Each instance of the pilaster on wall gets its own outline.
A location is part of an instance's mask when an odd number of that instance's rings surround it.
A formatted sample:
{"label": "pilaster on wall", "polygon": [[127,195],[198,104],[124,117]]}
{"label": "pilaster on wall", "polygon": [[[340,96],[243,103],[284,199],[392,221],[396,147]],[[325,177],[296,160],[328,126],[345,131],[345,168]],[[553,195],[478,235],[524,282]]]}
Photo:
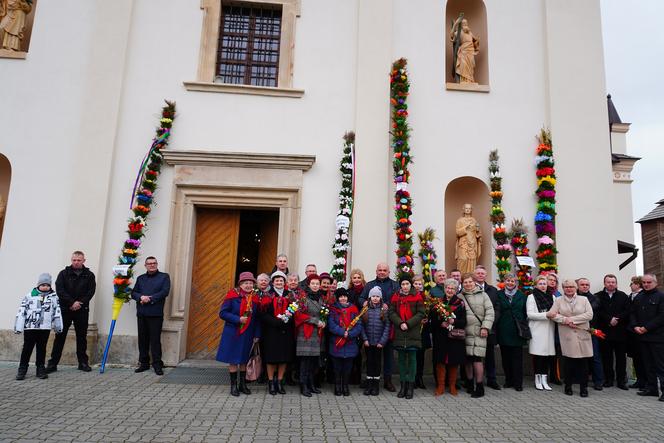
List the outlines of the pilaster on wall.
{"label": "pilaster on wall", "polygon": [[358,2],[358,26],[356,110],[355,128],[356,134],[356,170],[363,172],[356,176],[355,197],[352,232],[351,267],[358,267],[364,270],[370,279],[377,262],[384,261],[391,263],[393,244],[389,235],[390,181],[389,120],[390,105],[389,100],[389,73],[392,61],[392,26],[393,14],[391,1],[379,0],[363,0]]}
{"label": "pilaster on wall", "polygon": [[[545,0],[545,35],[547,46],[545,57],[549,89],[549,111],[557,178],[557,224],[560,273],[564,278],[585,275],[598,285],[604,274],[617,271],[617,251],[615,227],[609,209],[613,204],[611,156],[607,112],[600,7],[599,0],[578,1],[572,0]],[[581,178],[584,186],[579,186]]]}

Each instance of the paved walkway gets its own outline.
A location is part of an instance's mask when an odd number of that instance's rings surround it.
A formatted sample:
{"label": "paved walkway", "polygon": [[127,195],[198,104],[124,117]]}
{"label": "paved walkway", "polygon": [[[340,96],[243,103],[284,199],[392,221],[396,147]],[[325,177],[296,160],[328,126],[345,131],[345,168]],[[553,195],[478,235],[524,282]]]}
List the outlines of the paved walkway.
{"label": "paved walkway", "polygon": [[484,399],[471,399],[468,395],[433,397],[431,390],[416,390],[414,400],[402,400],[382,391],[379,397],[366,397],[354,386],[350,397],[334,397],[327,388],[323,394],[309,399],[302,397],[292,387],[287,395],[270,397],[262,386],[253,386],[254,395],[231,397],[226,386],[163,384],[152,371],[136,375],[130,368],[108,368],[106,374],[80,372],[73,367],[62,366],[47,381],[34,378],[34,365],[25,381],[15,381],[16,363],[0,363],[0,441],[163,442],[403,442],[425,441],[466,442],[502,441],[611,442],[664,442],[664,404],[653,398],[638,398],[633,390],[626,392],[613,388],[598,392],[591,390],[589,398],[574,397],[565,396],[559,386],[554,392],[539,392],[529,386],[521,393],[512,390],[488,391]]}

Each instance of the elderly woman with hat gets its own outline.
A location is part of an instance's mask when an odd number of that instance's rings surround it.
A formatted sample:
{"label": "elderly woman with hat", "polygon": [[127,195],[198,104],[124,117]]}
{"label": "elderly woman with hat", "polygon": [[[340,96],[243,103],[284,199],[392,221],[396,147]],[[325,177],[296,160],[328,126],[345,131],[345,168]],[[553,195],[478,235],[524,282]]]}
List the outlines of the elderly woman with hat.
{"label": "elderly woman with hat", "polygon": [[[228,363],[231,381],[231,395],[238,396],[240,392],[247,394],[252,394],[246,384],[246,363],[248,362],[253,344],[259,340],[260,332],[260,322],[258,318],[259,300],[254,288],[256,280],[251,272],[241,272],[238,281],[238,287],[228,291],[222,304],[219,316],[225,323],[216,358],[218,361]],[[238,385],[238,368],[240,373],[239,386]]]}
{"label": "elderly woman with hat", "polygon": [[285,288],[287,277],[282,271],[277,270],[271,276],[272,289],[269,294],[269,300],[265,305],[265,309],[262,315],[262,327],[261,334],[263,354],[263,360],[266,364],[269,390],[269,394],[273,395],[286,393],[284,386],[284,376],[287,365],[294,359],[295,339],[295,333],[294,320],[288,311],[288,307],[292,300],[289,290]]}

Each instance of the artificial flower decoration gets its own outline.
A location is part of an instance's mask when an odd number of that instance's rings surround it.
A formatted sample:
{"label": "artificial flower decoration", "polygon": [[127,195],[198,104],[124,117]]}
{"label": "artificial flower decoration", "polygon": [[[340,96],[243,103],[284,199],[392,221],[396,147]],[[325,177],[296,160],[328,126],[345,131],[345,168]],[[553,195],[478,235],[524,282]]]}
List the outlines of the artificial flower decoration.
{"label": "artificial flower decoration", "polygon": [[330,274],[335,279],[339,282],[345,282],[346,276],[348,250],[350,249],[350,238],[349,231],[352,218],[354,191],[354,148],[355,136],[354,132],[349,132],[344,135],[344,142],[343,155],[340,163],[341,181],[341,189],[339,193],[339,209],[337,215],[336,232],[332,252],[335,258]]}
{"label": "artificial flower decoration", "polygon": [[540,273],[557,272],[557,251],[555,247],[555,218],[556,214],[555,205],[555,188],[556,180],[550,131],[542,129],[539,138],[540,142],[536,154],[537,169],[536,174],[537,178],[537,188],[535,193],[538,197],[537,210],[535,217],[535,231],[538,238],[538,246],[536,254]]}
{"label": "artificial flower decoration", "polygon": [[498,273],[499,281],[502,282],[504,275],[510,272],[511,268],[510,258],[512,250],[509,244],[509,240],[504,223],[505,221],[505,215],[502,206],[502,199],[503,195],[502,188],[502,179],[500,174],[498,150],[491,150],[489,157],[489,168],[491,192],[489,194],[492,205],[490,215],[490,219],[492,226],[493,238],[495,242],[494,250],[495,258],[495,263]]}

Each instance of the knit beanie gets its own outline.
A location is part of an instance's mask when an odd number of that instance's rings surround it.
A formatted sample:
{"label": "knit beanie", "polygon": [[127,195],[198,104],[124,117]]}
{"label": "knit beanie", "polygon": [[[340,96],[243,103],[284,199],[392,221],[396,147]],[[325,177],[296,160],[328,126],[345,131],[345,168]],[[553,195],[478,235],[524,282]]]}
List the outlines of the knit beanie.
{"label": "knit beanie", "polygon": [[41,273],[38,278],[37,284],[36,286],[38,287],[43,284],[48,284],[46,285],[52,286],[52,278],[50,274],[46,273]]}
{"label": "knit beanie", "polygon": [[344,288],[339,288],[335,290],[334,295],[337,301],[341,296],[345,296],[348,297],[348,291]]}
{"label": "knit beanie", "polygon": [[382,300],[382,291],[380,287],[378,286],[374,286],[369,292],[369,297],[376,296],[381,297]]}

